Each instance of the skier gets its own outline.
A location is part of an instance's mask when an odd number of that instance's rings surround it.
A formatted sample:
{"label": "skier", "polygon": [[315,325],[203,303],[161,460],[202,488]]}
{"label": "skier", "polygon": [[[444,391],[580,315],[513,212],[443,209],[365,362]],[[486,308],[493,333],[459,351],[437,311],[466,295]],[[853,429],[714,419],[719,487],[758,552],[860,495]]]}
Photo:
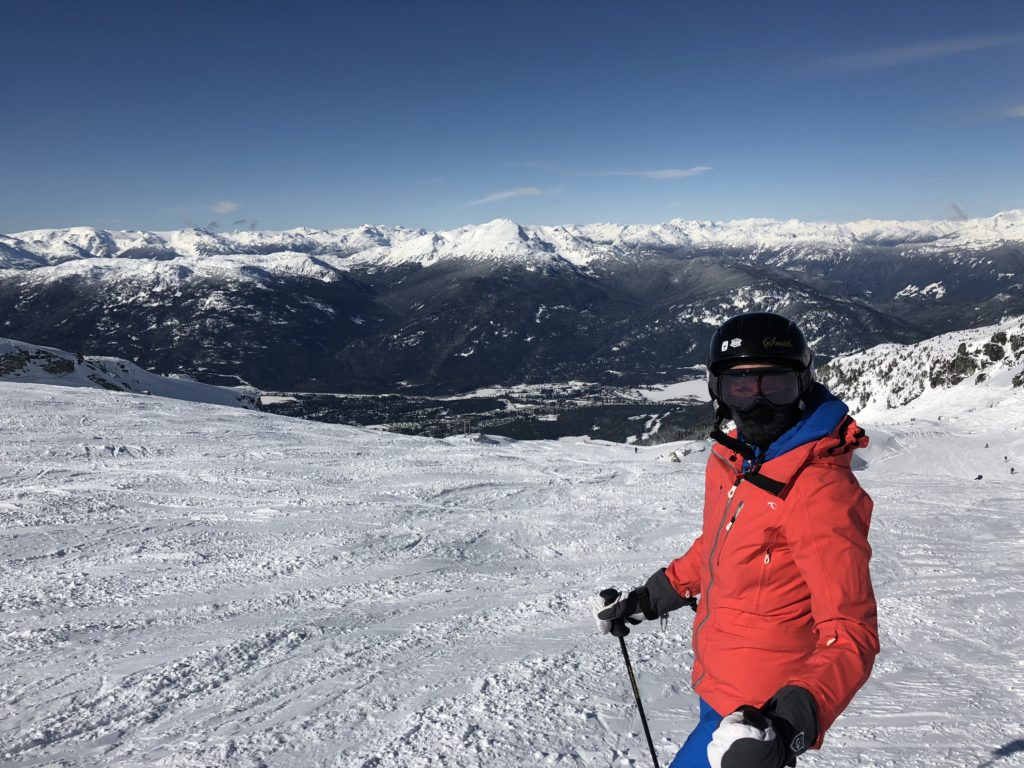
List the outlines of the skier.
{"label": "skier", "polygon": [[[811,352],[800,329],[785,317],[769,313],[747,313],[725,321],[712,338],[708,362],[708,384],[719,422],[712,436],[717,442],[706,467],[703,531],[687,552],[598,614],[604,632],[616,624],[657,618],[686,605],[694,608],[692,684],[699,697],[700,720],[669,768],[780,768],[793,765],[804,750],[821,747],[824,734],[869,677],[878,648],[876,606],[869,571],[870,547],[867,537],[873,503],[851,472],[852,451],[867,445],[867,437],[848,414],[848,407],[813,378]],[[725,434],[719,429],[726,418],[734,420],[739,430]]]}

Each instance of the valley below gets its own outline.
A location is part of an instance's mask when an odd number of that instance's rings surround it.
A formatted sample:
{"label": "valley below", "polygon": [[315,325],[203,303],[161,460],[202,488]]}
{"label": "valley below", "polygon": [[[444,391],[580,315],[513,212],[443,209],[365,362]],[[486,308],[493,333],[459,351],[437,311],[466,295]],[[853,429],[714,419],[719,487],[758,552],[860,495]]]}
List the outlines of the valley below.
{"label": "valley below", "polygon": [[704,385],[703,377],[677,386],[666,388],[623,389],[579,382],[538,386],[496,387],[461,396],[437,397],[398,394],[380,395],[361,395],[293,393],[263,393],[259,407],[266,412],[332,423],[376,427],[405,434],[441,438],[455,435],[486,434],[521,439],[554,439],[573,436],[639,445],[651,445],[679,440],[704,438],[712,428],[713,416]]}

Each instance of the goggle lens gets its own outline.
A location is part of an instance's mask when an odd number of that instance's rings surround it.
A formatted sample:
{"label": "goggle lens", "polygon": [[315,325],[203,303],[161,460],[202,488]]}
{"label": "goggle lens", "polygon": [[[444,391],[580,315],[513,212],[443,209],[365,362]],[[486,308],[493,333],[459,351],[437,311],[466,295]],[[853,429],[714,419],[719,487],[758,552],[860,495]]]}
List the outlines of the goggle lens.
{"label": "goggle lens", "polygon": [[722,373],[719,378],[719,390],[722,401],[729,407],[743,409],[752,406],[759,395],[773,405],[782,406],[789,405],[796,401],[800,394],[800,382],[798,373],[789,369],[784,371],[752,369],[748,371]]}

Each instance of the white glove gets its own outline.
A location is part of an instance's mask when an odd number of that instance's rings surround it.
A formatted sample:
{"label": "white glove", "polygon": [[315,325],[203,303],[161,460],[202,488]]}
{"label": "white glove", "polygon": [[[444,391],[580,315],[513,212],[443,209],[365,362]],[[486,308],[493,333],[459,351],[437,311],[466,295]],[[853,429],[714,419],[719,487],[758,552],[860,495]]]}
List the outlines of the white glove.
{"label": "white glove", "polygon": [[712,768],[780,768],[786,764],[786,749],[776,737],[776,733],[771,721],[755,708],[747,706],[724,717],[715,731],[707,748],[708,760]]}

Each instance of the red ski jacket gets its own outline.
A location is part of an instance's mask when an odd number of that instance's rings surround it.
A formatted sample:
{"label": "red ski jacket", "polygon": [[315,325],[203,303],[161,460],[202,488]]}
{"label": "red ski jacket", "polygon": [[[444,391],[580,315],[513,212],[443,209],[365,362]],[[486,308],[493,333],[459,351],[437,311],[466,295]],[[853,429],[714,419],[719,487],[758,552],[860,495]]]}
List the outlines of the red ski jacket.
{"label": "red ski jacket", "polygon": [[811,692],[818,706],[820,747],[823,735],[868,678],[879,649],[875,601],[869,573],[870,546],[867,537],[873,503],[850,470],[853,450],[867,445],[867,437],[848,416],[828,436],[799,446],[763,464],[757,474],[743,473],[743,458],[721,444],[715,446],[707,464],[702,536],[665,570],[670,583],[681,596],[701,595],[693,627],[694,666],[692,679],[695,691],[719,713],[729,714],[745,703],[760,707],[784,685],[798,685]]}

